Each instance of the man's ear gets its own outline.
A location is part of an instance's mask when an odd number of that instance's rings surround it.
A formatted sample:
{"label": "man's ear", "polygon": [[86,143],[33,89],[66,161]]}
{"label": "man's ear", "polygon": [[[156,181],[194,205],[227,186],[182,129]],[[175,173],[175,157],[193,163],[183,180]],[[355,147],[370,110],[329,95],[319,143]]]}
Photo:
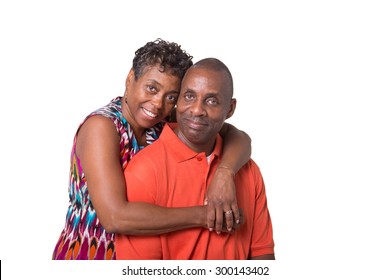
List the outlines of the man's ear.
{"label": "man's ear", "polygon": [[237,101],[236,100],[235,98],[232,98],[230,102],[230,107],[228,113],[226,117],[226,119],[230,118],[234,113],[236,106]]}

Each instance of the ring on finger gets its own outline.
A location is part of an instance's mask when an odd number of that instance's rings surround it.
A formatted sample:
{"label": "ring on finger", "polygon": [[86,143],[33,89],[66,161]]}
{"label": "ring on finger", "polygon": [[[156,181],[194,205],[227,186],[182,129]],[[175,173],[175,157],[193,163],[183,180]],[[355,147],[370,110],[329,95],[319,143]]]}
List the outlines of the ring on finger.
{"label": "ring on finger", "polygon": [[229,216],[232,215],[232,210],[229,210],[225,212],[225,215]]}

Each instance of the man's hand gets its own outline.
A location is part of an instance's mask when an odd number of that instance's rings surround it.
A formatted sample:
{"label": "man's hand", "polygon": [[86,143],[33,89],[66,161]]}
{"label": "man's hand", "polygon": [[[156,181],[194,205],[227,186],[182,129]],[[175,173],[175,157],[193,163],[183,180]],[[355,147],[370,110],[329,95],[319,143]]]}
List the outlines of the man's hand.
{"label": "man's hand", "polygon": [[224,223],[225,223],[227,231],[232,231],[234,224],[240,224],[240,215],[237,203],[234,179],[234,172],[228,168],[218,167],[210,184],[207,191],[207,196],[204,203],[207,204],[207,225],[210,231],[214,229],[219,234],[223,229]]}

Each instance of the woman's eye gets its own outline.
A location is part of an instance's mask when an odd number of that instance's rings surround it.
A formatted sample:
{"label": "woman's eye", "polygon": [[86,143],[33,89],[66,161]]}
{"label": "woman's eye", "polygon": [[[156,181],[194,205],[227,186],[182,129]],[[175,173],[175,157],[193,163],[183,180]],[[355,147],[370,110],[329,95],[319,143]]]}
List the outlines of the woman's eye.
{"label": "woman's eye", "polygon": [[168,101],[171,102],[176,102],[177,100],[177,96],[175,95],[168,95],[167,98]]}
{"label": "woman's eye", "polygon": [[155,92],[158,90],[153,86],[147,86],[147,90],[150,91]]}

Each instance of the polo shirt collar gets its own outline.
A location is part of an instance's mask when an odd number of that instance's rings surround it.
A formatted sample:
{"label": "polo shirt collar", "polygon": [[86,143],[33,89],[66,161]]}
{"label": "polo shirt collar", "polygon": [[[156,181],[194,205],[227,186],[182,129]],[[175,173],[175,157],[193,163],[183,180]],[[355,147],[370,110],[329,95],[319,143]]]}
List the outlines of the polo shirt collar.
{"label": "polo shirt collar", "polygon": [[[175,133],[173,129],[176,129],[178,125],[177,123],[167,123],[164,127],[159,139],[159,140],[164,142],[164,145],[166,145],[172,153],[172,154],[177,160],[179,162],[191,159],[201,154],[206,156],[204,152],[200,153],[195,152],[182,142]],[[217,134],[216,142],[212,153],[216,157],[220,157],[222,153],[222,147],[223,141],[221,135]]]}

